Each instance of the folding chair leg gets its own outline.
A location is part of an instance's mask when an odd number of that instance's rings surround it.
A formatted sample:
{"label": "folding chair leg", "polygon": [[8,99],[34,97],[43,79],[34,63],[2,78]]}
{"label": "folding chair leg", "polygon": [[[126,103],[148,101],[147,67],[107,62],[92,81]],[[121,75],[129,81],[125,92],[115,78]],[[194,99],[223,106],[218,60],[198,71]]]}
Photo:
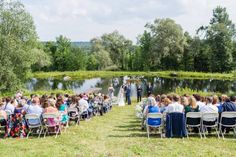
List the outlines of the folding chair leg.
{"label": "folding chair leg", "polygon": [[57,130],[55,138],[57,138],[59,132],[61,132],[61,128],[60,125],[59,125]]}
{"label": "folding chair leg", "polygon": [[217,130],[217,125],[215,129],[216,129],[216,131],[218,138],[220,138],[218,128]]}
{"label": "folding chair leg", "polygon": [[202,139],[201,129],[202,128],[198,127],[199,134],[201,139]]}
{"label": "folding chair leg", "polygon": [[43,128],[41,126],[40,131],[38,137],[39,138],[40,138]]}
{"label": "folding chair leg", "polygon": [[29,129],[29,131],[27,135],[27,140],[31,132],[31,129]]}
{"label": "folding chair leg", "polygon": [[162,129],[160,125],[159,130],[159,132],[162,139]]}
{"label": "folding chair leg", "polygon": [[188,140],[189,138],[188,128],[186,126],[186,133]]}
{"label": "folding chair leg", "polygon": [[202,129],[203,134],[204,138],[206,138],[206,134],[205,136],[206,131],[206,127],[203,126]]}
{"label": "folding chair leg", "polygon": [[149,126],[147,124],[147,135],[149,139]]}
{"label": "folding chair leg", "polygon": [[47,133],[48,133],[48,127],[47,127],[44,134],[44,138],[45,138]]}

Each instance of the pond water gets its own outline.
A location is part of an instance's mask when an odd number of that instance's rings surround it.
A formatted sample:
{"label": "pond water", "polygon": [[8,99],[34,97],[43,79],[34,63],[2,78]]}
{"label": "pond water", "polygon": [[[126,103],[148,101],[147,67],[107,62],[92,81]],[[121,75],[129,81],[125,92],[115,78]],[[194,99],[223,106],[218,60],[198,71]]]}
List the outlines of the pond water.
{"label": "pond water", "polygon": [[117,95],[120,87],[123,84],[128,80],[132,80],[131,87],[131,92],[132,96],[136,96],[136,83],[139,79],[145,95],[146,91],[146,87],[149,81],[153,84],[154,92],[156,94],[160,94],[165,93],[174,92],[177,87],[185,88],[186,87],[195,90],[226,93],[229,92],[236,91],[236,85],[235,81],[229,80],[217,80],[209,79],[205,80],[189,79],[167,78],[155,77],[139,77],[131,76],[133,77],[124,76],[126,77],[108,78],[98,78],[79,80],[73,80],[65,81],[62,79],[38,79],[34,78],[28,81],[26,84],[27,89],[31,91],[42,90],[52,90],[56,89],[67,90],[72,90],[76,93],[80,93],[85,92],[91,88],[102,88],[102,93],[107,93],[108,88],[111,83],[114,85],[115,91],[115,95]]}

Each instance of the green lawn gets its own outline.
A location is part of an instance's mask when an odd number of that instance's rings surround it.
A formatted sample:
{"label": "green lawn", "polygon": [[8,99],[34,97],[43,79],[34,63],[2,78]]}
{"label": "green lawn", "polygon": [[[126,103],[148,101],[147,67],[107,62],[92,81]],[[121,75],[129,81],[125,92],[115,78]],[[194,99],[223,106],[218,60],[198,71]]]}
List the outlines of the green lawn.
{"label": "green lawn", "polygon": [[220,156],[233,157],[236,153],[236,140],[224,140],[213,137],[201,140],[199,137],[193,137],[189,139],[162,139],[158,136],[153,136],[149,139],[147,139],[145,132],[140,130],[140,123],[135,117],[134,106],[128,106],[124,107],[116,107],[109,113],[102,117],[98,116],[89,121],[84,121],[78,126],[73,126],[68,129],[66,133],[64,133],[56,139],[53,137],[48,137],[39,139],[35,138],[27,139],[0,139],[0,156],[5,157],[36,156],[41,157],[45,156],[52,157],[52,156],[59,157],[85,157],[89,156],[120,157],[125,156],[129,157],[146,156],[154,157],[161,156],[179,156],[183,157],[188,156],[198,156],[211,157]]}

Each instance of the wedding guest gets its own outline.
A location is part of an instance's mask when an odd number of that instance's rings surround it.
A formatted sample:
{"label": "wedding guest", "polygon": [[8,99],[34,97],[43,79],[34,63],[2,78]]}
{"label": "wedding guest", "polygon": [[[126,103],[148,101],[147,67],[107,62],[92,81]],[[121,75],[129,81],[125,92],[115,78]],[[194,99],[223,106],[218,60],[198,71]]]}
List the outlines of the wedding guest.
{"label": "wedding guest", "polygon": [[141,84],[139,82],[137,85],[137,102],[141,102],[142,96],[142,89],[143,91]]}
{"label": "wedding guest", "polygon": [[183,112],[184,106],[179,103],[180,97],[177,95],[173,95],[173,102],[167,106],[166,111],[164,111],[168,113],[177,112]]}

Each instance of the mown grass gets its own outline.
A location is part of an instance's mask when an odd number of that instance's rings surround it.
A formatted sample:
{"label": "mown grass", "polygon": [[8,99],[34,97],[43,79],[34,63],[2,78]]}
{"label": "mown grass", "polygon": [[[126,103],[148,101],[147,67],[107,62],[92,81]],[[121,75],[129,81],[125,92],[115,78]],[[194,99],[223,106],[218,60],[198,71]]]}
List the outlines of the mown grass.
{"label": "mown grass", "polygon": [[39,139],[35,138],[17,140],[19,139],[12,139],[0,140],[0,156],[9,157],[14,156],[21,157],[91,157],[143,157],[166,156],[176,156],[181,157],[185,156],[192,157],[202,156],[213,157],[231,157],[235,156],[236,150],[236,142],[233,140],[226,140],[218,139],[214,136],[202,140],[198,137],[190,137],[190,139],[162,139],[158,136],[154,135],[148,140],[145,132],[140,130],[140,122],[135,116],[134,106],[127,106],[123,107],[116,107],[109,113],[102,117],[98,116],[89,121],[84,121],[78,126],[71,126],[66,133],[64,133],[56,139],[53,137],[48,137]]}
{"label": "mown grass", "polygon": [[141,72],[121,71],[73,71],[74,72],[70,71],[66,72],[37,72],[33,74],[33,77],[38,78],[62,78],[65,76],[69,76],[73,79],[85,79],[97,77],[101,77],[103,78],[110,77],[129,76],[137,76],[154,77],[152,76],[159,77],[164,77],[168,78],[175,77],[182,78],[207,79],[220,79],[231,80],[236,78],[236,75],[233,73],[210,73],[194,72],[190,72],[176,71],[178,72],[172,71],[167,71],[147,72]]}

